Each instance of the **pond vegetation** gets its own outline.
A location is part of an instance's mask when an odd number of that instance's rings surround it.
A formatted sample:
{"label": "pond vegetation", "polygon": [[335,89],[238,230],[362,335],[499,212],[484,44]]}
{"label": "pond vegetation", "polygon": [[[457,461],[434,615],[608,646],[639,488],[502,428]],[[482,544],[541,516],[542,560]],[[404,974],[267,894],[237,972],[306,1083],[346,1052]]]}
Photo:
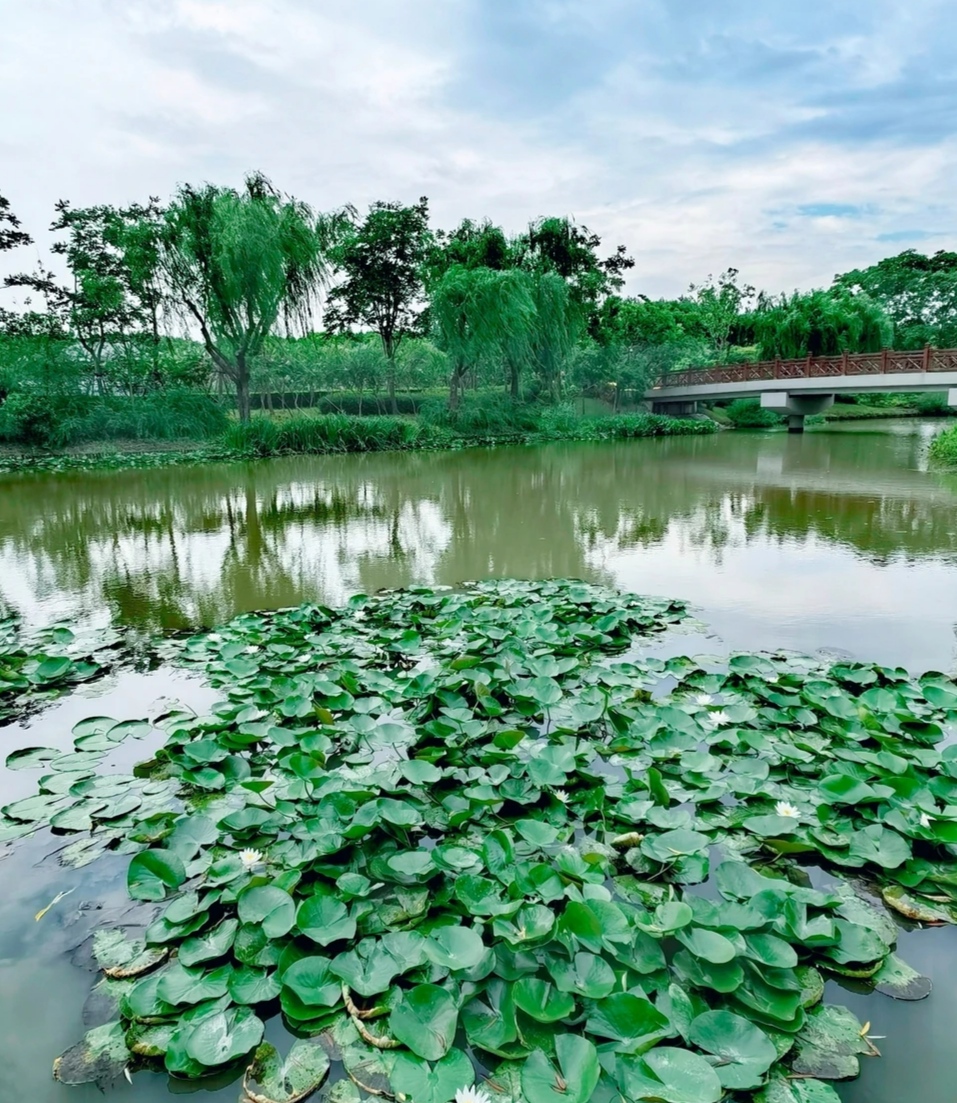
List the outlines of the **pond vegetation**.
{"label": "pond vegetation", "polygon": [[933,461],[943,466],[957,468],[957,428],[950,428],[939,434],[931,444],[930,456]]}
{"label": "pond vegetation", "polygon": [[436,450],[518,443],[535,444],[563,440],[594,441],[628,440],[655,437],[710,435],[718,430],[715,422],[650,414],[579,417],[567,407],[539,409],[529,406],[510,411],[480,403],[472,417],[455,417],[434,422],[393,416],[301,415],[280,420],[260,416],[231,426],[217,443],[189,450],[63,454],[47,453],[0,455],[0,472],[31,470],[56,471],[99,469],[150,468],[187,463],[205,463],[289,455],[337,455],[351,453]]}
{"label": "pond vegetation", "polygon": [[[851,1077],[878,1049],[851,1012],[821,1000],[828,977],[848,977],[898,1000],[925,998],[931,985],[894,954],[898,922],[949,923],[957,920],[957,748],[947,741],[957,717],[957,687],[947,676],[852,662],[829,665],[790,654],[736,654],[727,661],[654,657],[648,644],[667,629],[693,624],[683,603],[625,595],[581,582],[502,581],[449,590],[410,589],[356,597],[340,610],[315,605],[239,616],[219,630],[160,642],[157,656],[202,672],[223,698],[207,715],[173,711],[155,721],[166,739],[127,777],[99,770],[105,756],[126,739],[158,734],[148,721],[92,717],[76,726],[74,751],[28,748],[9,756],[7,767],[40,771],[38,793],[3,808],[5,839],[45,829],[75,835],[60,860],[82,866],[110,849],[129,855],[130,913],[94,934],[99,996],[115,1013],[56,1060],[55,1074],[63,1083],[100,1082],[156,1065],[188,1080],[233,1068],[250,1103],[293,1103],[321,1086],[327,1103],[384,1097],[422,1102],[579,1103],[625,1099],[680,1103],[829,1103],[838,1097],[826,1081]],[[265,1021],[280,1014],[294,1039],[283,1056],[263,1040]]]}

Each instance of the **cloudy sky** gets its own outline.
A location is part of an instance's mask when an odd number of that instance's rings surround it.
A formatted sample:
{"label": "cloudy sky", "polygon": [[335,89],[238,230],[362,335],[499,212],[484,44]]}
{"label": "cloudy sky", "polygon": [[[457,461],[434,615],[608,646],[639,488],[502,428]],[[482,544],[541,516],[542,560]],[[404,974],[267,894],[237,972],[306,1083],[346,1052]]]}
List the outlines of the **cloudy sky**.
{"label": "cloudy sky", "polygon": [[[43,246],[54,200],[120,203],[170,193],[180,181],[238,183],[248,169],[263,169],[278,185],[320,208],[429,196],[437,225],[450,226],[465,216],[490,217],[515,232],[543,213],[570,214],[602,234],[609,246],[625,241],[637,260],[629,290],[654,295],[679,294],[690,282],[734,264],[749,281],[773,291],[827,284],[835,273],[913,246],[925,251],[957,247],[957,5],[947,0],[431,0],[0,0],[0,189]],[[30,267],[30,250],[23,250],[16,266]]]}

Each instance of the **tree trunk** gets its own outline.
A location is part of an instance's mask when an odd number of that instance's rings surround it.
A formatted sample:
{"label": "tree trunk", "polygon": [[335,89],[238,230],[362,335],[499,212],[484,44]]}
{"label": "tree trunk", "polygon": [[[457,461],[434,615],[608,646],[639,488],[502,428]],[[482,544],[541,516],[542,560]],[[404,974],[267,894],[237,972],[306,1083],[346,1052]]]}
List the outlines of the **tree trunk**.
{"label": "tree trunk", "polygon": [[236,370],[234,378],[236,386],[238,415],[240,422],[245,423],[250,421],[249,372],[244,353],[238,353],[236,359]]}
{"label": "tree trunk", "polygon": [[388,392],[390,408],[390,412],[394,415],[398,415],[398,409],[396,397],[395,362],[393,349],[393,354],[389,357],[388,364]]}
{"label": "tree trunk", "polygon": [[520,396],[519,383],[519,372],[516,364],[510,362],[509,366],[510,376],[510,394],[513,400],[518,400]]}
{"label": "tree trunk", "polygon": [[459,405],[461,384],[464,380],[465,376],[466,368],[457,366],[453,368],[450,381],[449,409],[453,411],[457,409]]}

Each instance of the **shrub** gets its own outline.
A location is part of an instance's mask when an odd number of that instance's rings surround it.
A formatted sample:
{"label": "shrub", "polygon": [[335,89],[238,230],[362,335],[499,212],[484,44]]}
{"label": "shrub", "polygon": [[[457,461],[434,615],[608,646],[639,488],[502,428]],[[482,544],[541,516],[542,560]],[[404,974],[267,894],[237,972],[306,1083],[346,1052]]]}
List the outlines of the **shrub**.
{"label": "shrub", "polygon": [[159,392],[143,397],[95,396],[80,394],[13,391],[0,408],[0,438],[12,443],[44,447],[64,447],[99,440],[157,440],[204,439],[222,432],[229,423],[225,412],[215,400],[203,394]]}
{"label": "shrub", "polygon": [[265,417],[254,417],[248,422],[231,424],[223,435],[223,444],[228,448],[245,455],[258,456],[274,455],[278,449],[278,424]]}
{"label": "shrub", "polygon": [[917,394],[913,403],[918,413],[924,416],[948,416],[953,412],[947,401],[947,394],[938,392]]}
{"label": "shrub", "polygon": [[577,413],[572,405],[567,402],[544,408],[539,418],[539,429],[546,435],[554,437],[571,437],[580,432],[583,426],[583,417]]}
{"label": "shrub", "polygon": [[223,432],[228,424],[228,418],[222,406],[208,395],[185,392],[164,392],[138,397],[89,397],[84,409],[62,419],[53,435],[52,443],[60,447],[94,441],[122,439],[160,441],[205,439]]}
{"label": "shrub", "polygon": [[717,431],[717,427],[712,420],[696,420],[688,418],[677,418],[656,414],[637,414],[635,415],[619,415],[598,419],[593,422],[592,439],[632,439],[662,436],[708,435]]}
{"label": "shrub", "polygon": [[12,443],[32,446],[47,447],[59,443],[58,435],[63,422],[73,416],[77,416],[83,403],[82,396],[76,396],[15,391],[7,396],[0,410],[0,439]]}
{"label": "shrub", "polygon": [[390,450],[414,447],[420,435],[420,427],[417,423],[400,417],[388,416],[353,417],[333,414],[288,419],[278,425],[278,446],[281,451],[308,452],[341,452]]}
{"label": "shrub", "polygon": [[936,463],[944,466],[957,468],[957,425],[937,435],[932,442],[930,449],[930,457]]}
{"label": "shrub", "polygon": [[422,404],[420,416],[425,424],[447,429],[464,438],[533,433],[539,429],[543,410],[541,405],[521,402],[502,394],[466,395],[456,410],[450,410],[446,400],[434,399]]}
{"label": "shrub", "polygon": [[726,409],[727,416],[735,428],[770,428],[780,425],[783,420],[782,416],[772,410],[762,407],[758,401],[753,399],[739,399],[732,402]]}
{"label": "shrub", "polygon": [[400,417],[386,416],[354,417],[333,414],[295,417],[275,422],[265,417],[254,417],[249,423],[232,425],[224,435],[222,444],[233,451],[250,456],[269,456],[294,453],[319,454],[397,450],[446,445],[452,443],[451,434],[444,430]]}

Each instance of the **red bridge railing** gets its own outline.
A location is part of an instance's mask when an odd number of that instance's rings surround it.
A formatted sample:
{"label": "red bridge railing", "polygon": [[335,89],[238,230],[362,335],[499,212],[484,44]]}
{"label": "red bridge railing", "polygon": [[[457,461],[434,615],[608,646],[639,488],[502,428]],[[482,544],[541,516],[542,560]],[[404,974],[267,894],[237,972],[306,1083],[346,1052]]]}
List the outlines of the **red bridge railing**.
{"label": "red bridge railing", "polygon": [[922,350],[904,351],[885,350],[874,353],[846,353],[835,357],[761,361],[681,370],[664,374],[653,390],[702,385],[780,380],[912,373],[957,372],[957,349],[944,350],[927,347]]}

